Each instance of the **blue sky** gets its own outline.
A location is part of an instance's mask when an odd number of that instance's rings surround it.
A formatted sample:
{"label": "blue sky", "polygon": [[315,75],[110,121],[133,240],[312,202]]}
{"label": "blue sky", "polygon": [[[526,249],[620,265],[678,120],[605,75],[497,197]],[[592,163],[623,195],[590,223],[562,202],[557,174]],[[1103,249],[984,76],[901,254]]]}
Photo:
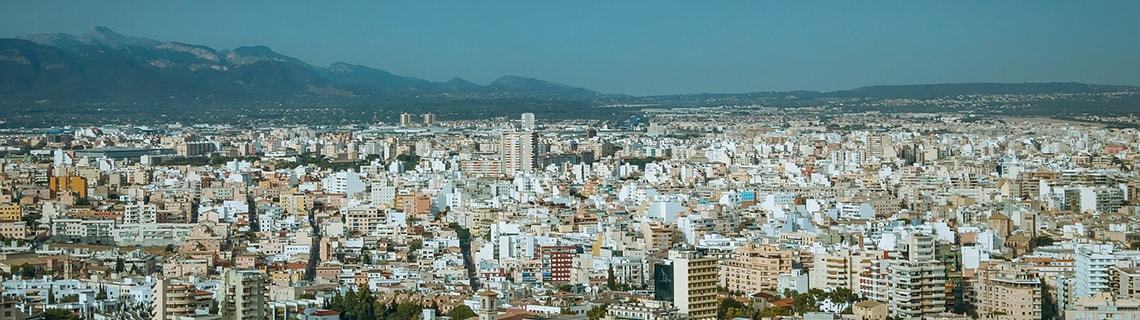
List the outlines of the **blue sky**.
{"label": "blue sky", "polygon": [[401,74],[442,82],[456,76],[484,84],[502,75],[520,75],[580,86],[611,93],[646,94],[710,92],[739,92],[794,89],[835,90],[867,85],[988,81],[995,82],[1076,81],[1094,83],[1140,85],[1140,1],[620,1],[333,1],[37,1],[0,2],[0,36],[53,32],[82,33],[99,24],[121,33],[225,48],[259,44],[321,66],[340,61],[366,65]]}

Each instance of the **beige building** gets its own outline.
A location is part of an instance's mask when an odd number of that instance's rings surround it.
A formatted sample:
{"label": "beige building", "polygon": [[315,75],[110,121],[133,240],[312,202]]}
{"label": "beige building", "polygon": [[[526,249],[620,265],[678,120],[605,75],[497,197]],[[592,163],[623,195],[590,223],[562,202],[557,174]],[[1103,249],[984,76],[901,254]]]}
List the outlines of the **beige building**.
{"label": "beige building", "polygon": [[1115,319],[1140,319],[1140,300],[1132,299],[1117,299],[1108,293],[1099,293],[1091,296],[1077,299],[1073,305],[1064,312],[1065,320],[1092,320]]}
{"label": "beige building", "polygon": [[979,283],[976,288],[978,316],[982,319],[1025,320],[1036,320],[1041,318],[1042,302],[1042,294],[1041,281],[1036,274],[1007,262],[999,262],[995,261],[982,265],[978,270],[977,278]]}
{"label": "beige building", "polygon": [[862,256],[847,249],[841,249],[837,250],[818,253],[813,256],[813,262],[809,272],[809,288],[846,288],[855,291],[859,291],[859,272],[865,269],[862,263]]}
{"label": "beige building", "polygon": [[489,290],[485,290],[477,294],[477,298],[479,303],[479,307],[476,313],[477,313],[478,320],[494,320],[498,319],[498,314],[499,300],[497,294],[494,292]]}
{"label": "beige building", "polygon": [[163,279],[156,282],[153,290],[152,313],[152,319],[157,320],[193,319],[201,320],[220,319],[217,315],[210,315],[210,306],[213,294],[209,292],[200,290],[190,284],[176,282],[169,279]]}
{"label": "beige building", "polygon": [[306,215],[313,206],[313,197],[301,192],[293,192],[289,193],[284,193],[280,195],[279,204],[287,213],[294,215]]}
{"label": "beige building", "polygon": [[400,116],[400,122],[399,122],[401,127],[411,127],[415,125],[414,117],[412,114],[408,113],[401,113]]}
{"label": "beige building", "polygon": [[652,254],[660,252],[664,252],[670,248],[672,243],[674,229],[670,226],[659,223],[653,223],[643,222],[642,229],[644,234],[643,237],[647,247],[647,251]]}
{"label": "beige building", "polygon": [[746,294],[753,294],[761,292],[777,293],[778,288],[778,275],[790,273],[792,268],[792,261],[796,255],[794,251],[781,249],[773,245],[747,244],[736,249],[728,260],[724,261],[720,275],[720,285],[731,292],[742,292]]}
{"label": "beige building", "polygon": [[265,299],[267,295],[266,288],[267,283],[265,275],[258,270],[239,270],[229,269],[223,277],[224,296],[220,310],[225,319],[264,319],[268,317],[267,303]]}
{"label": "beige building", "polygon": [[340,211],[345,220],[345,231],[352,233],[358,233],[361,235],[371,235],[376,232],[379,226],[387,221],[387,212],[378,209],[372,206],[359,206],[350,208],[342,208]]}
{"label": "beige building", "polygon": [[854,304],[851,308],[853,315],[860,320],[886,320],[888,317],[888,306],[884,303],[872,300],[865,300]]}
{"label": "beige building", "polygon": [[669,257],[673,266],[673,292],[675,305],[681,314],[687,314],[688,319],[698,320],[703,319],[715,319],[717,315],[717,259],[694,251],[684,251],[670,250]]}
{"label": "beige building", "polygon": [[524,131],[520,132],[510,131],[502,133],[501,159],[501,173],[508,176],[513,176],[517,173],[526,172],[531,172],[535,169],[536,161],[537,134],[532,131]]}
{"label": "beige building", "polygon": [[1133,268],[1124,268],[1115,266],[1109,269],[1109,289],[1116,299],[1140,299],[1140,270]]}

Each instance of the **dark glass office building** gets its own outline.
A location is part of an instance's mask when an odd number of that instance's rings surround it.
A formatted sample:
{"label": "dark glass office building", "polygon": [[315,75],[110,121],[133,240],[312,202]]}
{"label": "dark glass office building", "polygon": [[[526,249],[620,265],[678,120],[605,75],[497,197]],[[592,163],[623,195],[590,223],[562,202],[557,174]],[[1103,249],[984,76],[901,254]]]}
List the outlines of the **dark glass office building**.
{"label": "dark glass office building", "polygon": [[673,301],[673,265],[658,263],[654,264],[653,273],[654,299],[660,301]]}

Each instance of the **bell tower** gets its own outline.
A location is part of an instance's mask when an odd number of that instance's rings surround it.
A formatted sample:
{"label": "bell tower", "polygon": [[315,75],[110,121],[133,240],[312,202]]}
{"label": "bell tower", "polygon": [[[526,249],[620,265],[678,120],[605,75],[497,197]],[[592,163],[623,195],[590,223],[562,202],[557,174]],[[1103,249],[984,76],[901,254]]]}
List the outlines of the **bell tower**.
{"label": "bell tower", "polygon": [[497,313],[498,301],[497,294],[493,291],[489,290],[485,290],[477,294],[479,302],[479,309],[477,313],[479,320],[497,320]]}

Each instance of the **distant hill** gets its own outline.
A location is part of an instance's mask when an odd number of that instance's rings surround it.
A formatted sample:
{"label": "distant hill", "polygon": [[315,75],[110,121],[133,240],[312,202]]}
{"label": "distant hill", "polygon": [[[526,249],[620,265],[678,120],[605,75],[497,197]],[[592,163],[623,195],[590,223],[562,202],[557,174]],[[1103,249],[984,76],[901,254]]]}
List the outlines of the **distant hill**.
{"label": "distant hill", "polygon": [[1097,93],[1136,90],[1137,87],[1113,85],[1098,85],[1070,82],[1049,82],[1045,83],[965,83],[869,86],[848,90],[829,92],[825,95],[835,97],[905,98],[931,98],[967,95],[1022,95],[1068,93]]}
{"label": "distant hill", "polygon": [[515,94],[524,96],[543,97],[555,97],[573,99],[588,99],[597,98],[603,96],[601,93],[587,89],[530,78],[515,76],[504,76],[497,79],[487,86],[492,91],[504,94]]}
{"label": "distant hill", "polygon": [[396,75],[386,71],[364,66],[338,62],[318,71],[326,78],[337,83],[358,87],[365,87],[379,89],[394,92],[430,92],[439,89],[440,85],[426,80],[410,77]]}

